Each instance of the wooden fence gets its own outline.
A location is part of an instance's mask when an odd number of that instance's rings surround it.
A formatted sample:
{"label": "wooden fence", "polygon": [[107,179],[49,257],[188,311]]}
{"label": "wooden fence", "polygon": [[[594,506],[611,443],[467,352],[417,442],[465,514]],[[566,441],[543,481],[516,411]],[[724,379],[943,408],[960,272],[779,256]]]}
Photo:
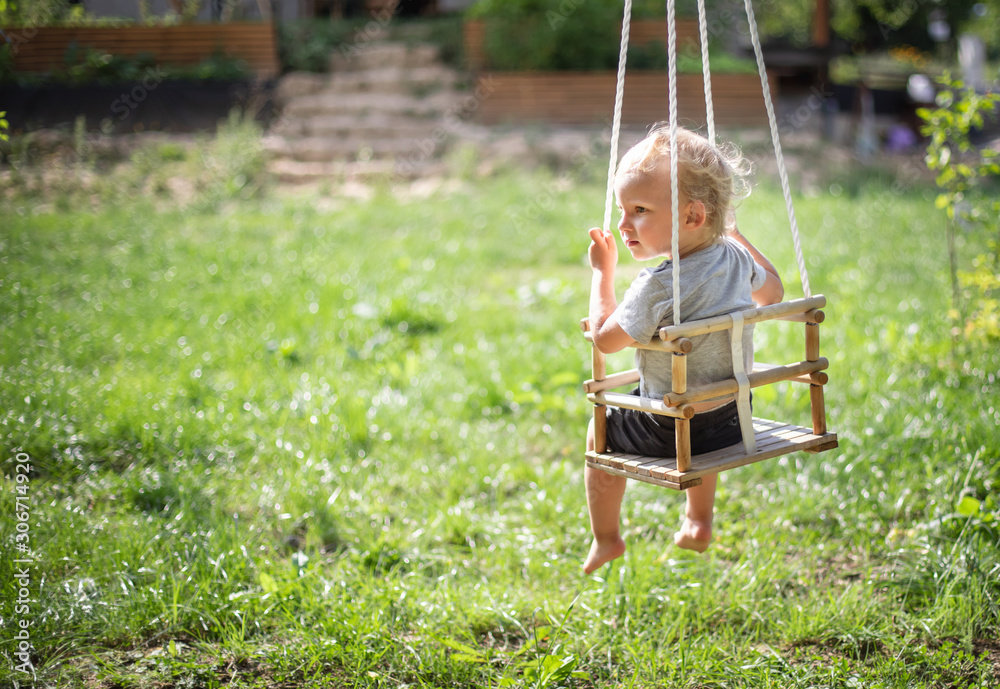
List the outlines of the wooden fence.
{"label": "wooden fence", "polygon": [[[482,100],[477,110],[477,118],[484,124],[535,122],[566,125],[611,123],[617,74],[609,72],[494,72],[489,75],[491,90]],[[712,74],[713,102],[716,122],[722,126],[759,126],[768,124],[759,76],[752,74]],[[658,72],[635,72],[626,74],[622,119],[627,124],[646,125],[668,119],[668,84],[666,74]],[[704,85],[701,74],[680,74],[678,78],[678,115],[682,126],[699,127],[705,123]],[[777,98],[777,80],[773,76],[768,79],[772,97]]]}
{"label": "wooden fence", "polygon": [[67,52],[74,44],[81,52],[89,49],[113,55],[133,56],[143,52],[153,54],[158,64],[187,65],[197,64],[219,53],[245,61],[251,71],[262,77],[275,77],[280,71],[274,25],[270,22],[243,23],[197,24],[157,27],[139,26],[117,27],[53,27],[4,29],[10,45],[15,70],[26,72],[46,72],[65,68]]}

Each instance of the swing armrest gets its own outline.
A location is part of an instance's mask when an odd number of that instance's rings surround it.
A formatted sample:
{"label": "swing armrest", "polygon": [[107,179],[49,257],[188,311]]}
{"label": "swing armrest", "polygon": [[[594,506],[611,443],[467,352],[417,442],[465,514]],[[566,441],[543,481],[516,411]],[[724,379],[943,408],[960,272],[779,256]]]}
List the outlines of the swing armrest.
{"label": "swing armrest", "polygon": [[[789,382],[794,382],[813,385],[826,385],[829,380],[828,374],[823,371],[816,371],[810,373],[799,375],[794,377],[786,378]],[[752,373],[760,373],[782,368],[781,365],[762,363],[755,360]]]}
{"label": "swing armrest", "polygon": [[[634,342],[629,346],[635,349],[641,349],[661,351],[673,353],[686,354],[692,350],[693,344],[689,338],[684,337],[669,341],[664,341],[655,337],[649,343],[645,344]],[[589,321],[585,318],[581,324],[584,328],[584,338],[593,345],[593,337],[592,333],[587,326],[589,326]]]}
{"label": "swing armrest", "polygon": [[[747,376],[751,388],[787,380],[794,380],[824,370],[830,365],[826,358],[821,357],[815,361],[803,361],[798,363],[781,366],[771,366],[754,371]],[[736,393],[740,387],[734,378],[689,388],[685,393],[670,393],[664,396],[664,402],[671,407],[677,407],[699,401]]]}
{"label": "swing armrest", "polygon": [[584,391],[588,393],[594,393],[628,385],[633,385],[639,381],[639,373],[637,369],[632,369],[625,371],[613,374],[601,380],[590,379],[583,384]]}
{"label": "swing armrest", "polygon": [[[803,320],[807,322],[820,322],[826,317],[819,309],[827,304],[824,296],[819,295],[812,297],[798,299],[771,305],[742,310],[744,324],[754,323],[766,320],[780,319],[789,320]],[[686,322],[678,326],[667,326],[659,329],[659,338],[664,341],[674,341],[682,338],[730,329],[733,325],[730,316],[726,315]],[[813,317],[820,320],[810,320],[809,314]]]}

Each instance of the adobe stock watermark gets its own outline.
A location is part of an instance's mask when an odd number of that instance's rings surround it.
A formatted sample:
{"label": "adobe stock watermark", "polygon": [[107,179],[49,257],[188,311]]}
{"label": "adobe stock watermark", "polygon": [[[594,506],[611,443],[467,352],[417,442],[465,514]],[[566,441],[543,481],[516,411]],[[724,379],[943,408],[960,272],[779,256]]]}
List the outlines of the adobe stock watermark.
{"label": "adobe stock watermark", "polygon": [[591,137],[585,149],[576,153],[565,170],[552,181],[542,186],[526,203],[522,203],[511,215],[510,219],[515,228],[521,229],[528,224],[538,223],[543,213],[554,209],[559,198],[585,170],[600,160],[604,166],[610,149],[612,129],[608,125],[595,136]]}
{"label": "adobe stock watermark", "polygon": [[34,679],[35,673],[31,658],[32,645],[31,641],[32,605],[38,602],[33,596],[32,577],[34,561],[31,557],[31,536],[30,529],[31,505],[30,474],[32,470],[31,459],[27,453],[19,452],[15,455],[14,492],[14,551],[17,557],[13,561],[13,574],[15,594],[11,629],[13,631],[15,667],[16,672]]}
{"label": "adobe stock watermark", "polygon": [[830,104],[835,104],[835,93],[830,90],[831,86],[824,82],[818,86],[812,85],[809,89],[809,95],[802,104],[793,110],[782,115],[777,121],[779,136],[783,136],[804,128],[817,112],[826,112]]}
{"label": "adobe stock watermark", "polygon": [[[925,4],[926,0],[903,0],[890,11],[899,19],[895,26],[891,25],[880,19],[878,19],[877,23],[879,31],[883,40],[888,39],[891,34],[897,31],[916,14],[921,5]],[[933,18],[930,24],[934,24]]]}
{"label": "adobe stock watermark", "polygon": [[472,93],[465,97],[456,105],[445,112],[442,124],[434,128],[430,135],[417,143],[412,153],[397,158],[395,169],[397,174],[406,175],[414,173],[445,141],[450,133],[454,132],[461,124],[471,118],[484,102],[493,94],[498,85],[492,75],[478,77]]}
{"label": "adobe stock watermark", "polygon": [[[134,112],[165,79],[167,75],[163,72],[161,67],[157,65],[146,69],[142,79],[128,90],[123,92],[111,102],[109,108],[112,114],[117,115],[118,122],[125,122]],[[115,131],[115,123],[109,116],[102,119],[98,128],[85,132],[73,153],[77,158],[88,158],[96,146],[111,136]]]}
{"label": "adobe stock watermark", "polygon": [[400,10],[400,0],[391,0],[381,9],[372,13],[372,19],[363,26],[355,29],[352,41],[341,46],[340,51],[340,57],[349,61],[362,54],[364,48],[381,37],[395,16]]}
{"label": "adobe stock watermark", "polygon": [[563,23],[583,4],[585,0],[563,0],[555,10],[548,10],[545,16],[551,30],[555,30],[559,25]]}
{"label": "adobe stock watermark", "polygon": [[31,41],[37,34],[39,30],[35,27],[24,28],[22,33],[0,31],[0,38],[3,38],[6,43],[10,48],[12,56],[16,56],[19,52],[20,46]]}

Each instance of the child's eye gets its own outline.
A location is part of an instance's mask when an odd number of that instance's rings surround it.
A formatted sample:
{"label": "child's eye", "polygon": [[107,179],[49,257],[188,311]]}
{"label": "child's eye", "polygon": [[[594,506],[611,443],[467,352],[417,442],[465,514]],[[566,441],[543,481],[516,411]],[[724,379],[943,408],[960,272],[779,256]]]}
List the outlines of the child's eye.
{"label": "child's eye", "polygon": [[646,208],[641,206],[637,206],[634,211],[639,214],[644,213],[648,210]]}

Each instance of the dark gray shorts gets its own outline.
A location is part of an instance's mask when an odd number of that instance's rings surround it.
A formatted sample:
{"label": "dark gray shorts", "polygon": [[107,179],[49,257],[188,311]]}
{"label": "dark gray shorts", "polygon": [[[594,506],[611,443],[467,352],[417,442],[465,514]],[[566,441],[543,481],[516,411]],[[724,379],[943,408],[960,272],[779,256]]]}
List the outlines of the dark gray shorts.
{"label": "dark gray shorts", "polygon": [[[607,411],[607,443],[609,451],[655,457],[676,457],[675,418],[639,411],[608,406]],[[710,452],[742,442],[737,403],[733,401],[717,409],[695,415],[690,421],[691,454],[695,455]]]}

